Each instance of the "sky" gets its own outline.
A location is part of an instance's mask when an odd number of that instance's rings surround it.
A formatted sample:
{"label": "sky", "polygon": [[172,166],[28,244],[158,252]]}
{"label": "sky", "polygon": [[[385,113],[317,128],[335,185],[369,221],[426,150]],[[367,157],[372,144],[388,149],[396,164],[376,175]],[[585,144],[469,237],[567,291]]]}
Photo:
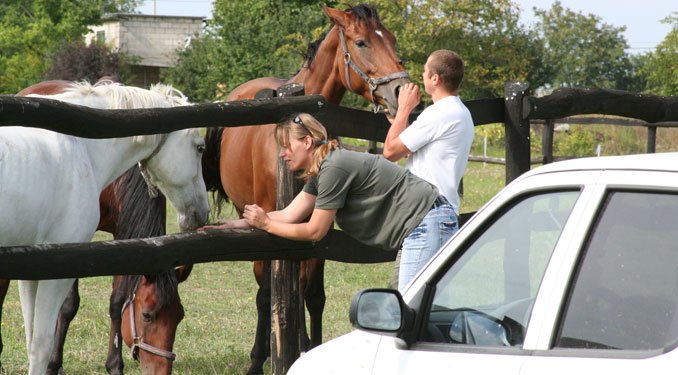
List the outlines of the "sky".
{"label": "sky", "polygon": [[[678,17],[678,0],[561,0],[561,4],[565,7],[585,15],[593,14],[601,18],[603,23],[617,27],[626,26],[624,36],[629,46],[628,53],[638,53],[651,52],[666,36],[670,30],[670,25],[659,22],[674,11]],[[199,16],[210,18],[213,0],[145,0],[143,5],[137,10],[145,14],[188,16]],[[527,25],[534,21],[533,6],[542,9],[549,9],[554,1],[550,0],[512,0],[521,7],[521,21]]]}

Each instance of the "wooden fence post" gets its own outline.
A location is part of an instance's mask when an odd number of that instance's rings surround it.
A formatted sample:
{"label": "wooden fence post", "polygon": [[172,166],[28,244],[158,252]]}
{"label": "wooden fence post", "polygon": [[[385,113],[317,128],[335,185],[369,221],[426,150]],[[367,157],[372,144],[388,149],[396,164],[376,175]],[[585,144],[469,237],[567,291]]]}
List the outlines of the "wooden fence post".
{"label": "wooden fence post", "polygon": [[657,131],[657,127],[652,125],[647,125],[647,141],[646,152],[649,153],[655,153],[656,151],[656,143]]}
{"label": "wooden fence post", "polygon": [[554,159],[553,154],[554,131],[555,127],[555,121],[552,119],[547,119],[544,124],[542,134],[542,144],[543,164],[547,164],[552,163]]}
{"label": "wooden fence post", "polygon": [[508,183],[530,169],[530,124],[529,120],[523,119],[523,97],[528,95],[529,84],[526,82],[508,82],[505,86],[505,124],[506,146],[506,183]]}
{"label": "wooden fence post", "polygon": [[[285,375],[291,366],[300,356],[300,345],[299,340],[300,324],[306,324],[301,321],[302,313],[299,308],[303,308],[299,280],[300,262],[295,260],[272,260],[271,265],[271,367],[273,375]],[[298,179],[294,178],[294,173],[287,170],[286,163],[278,157],[278,173],[276,209],[280,210],[286,207],[301,189]],[[290,96],[303,95],[303,86],[297,85],[286,91],[278,92],[278,96]]]}

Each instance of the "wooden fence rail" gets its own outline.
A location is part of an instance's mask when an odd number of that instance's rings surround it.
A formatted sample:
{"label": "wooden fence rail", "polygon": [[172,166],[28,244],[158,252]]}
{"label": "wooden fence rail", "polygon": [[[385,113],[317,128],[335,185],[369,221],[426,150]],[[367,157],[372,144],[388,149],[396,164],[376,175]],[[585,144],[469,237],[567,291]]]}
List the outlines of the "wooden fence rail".
{"label": "wooden fence rail", "polygon": [[28,246],[0,247],[0,278],[19,279],[45,279],[74,278],[126,274],[155,274],[180,265],[220,261],[237,261],[320,258],[349,263],[377,263],[395,260],[395,252],[364,245],[338,230],[331,230],[323,240],[316,242],[293,241],[274,236],[260,230],[246,230],[230,229],[176,234],[144,239],[138,239],[66,244],[48,244]]}

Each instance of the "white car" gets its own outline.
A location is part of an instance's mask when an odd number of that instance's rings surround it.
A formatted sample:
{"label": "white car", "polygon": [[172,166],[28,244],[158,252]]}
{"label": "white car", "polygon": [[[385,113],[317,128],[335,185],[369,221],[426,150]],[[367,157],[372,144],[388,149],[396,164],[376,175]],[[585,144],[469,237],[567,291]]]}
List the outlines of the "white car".
{"label": "white car", "polygon": [[513,374],[530,375],[676,374],[678,370],[678,180],[678,153],[579,159],[555,163],[529,171],[511,183],[475,214],[414,279],[402,297],[396,290],[372,288],[355,294],[349,316],[357,330],[328,342],[299,357],[288,374]]}

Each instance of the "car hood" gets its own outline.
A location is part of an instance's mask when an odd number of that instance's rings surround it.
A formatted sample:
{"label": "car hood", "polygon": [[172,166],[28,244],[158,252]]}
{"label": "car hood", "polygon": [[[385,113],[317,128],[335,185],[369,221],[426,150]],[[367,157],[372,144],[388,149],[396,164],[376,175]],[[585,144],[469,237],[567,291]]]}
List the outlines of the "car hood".
{"label": "car hood", "polygon": [[370,374],[372,369],[375,358],[382,336],[357,330],[329,341],[317,347],[302,355],[293,365],[287,375],[316,374],[350,374],[354,375],[365,374]]}

